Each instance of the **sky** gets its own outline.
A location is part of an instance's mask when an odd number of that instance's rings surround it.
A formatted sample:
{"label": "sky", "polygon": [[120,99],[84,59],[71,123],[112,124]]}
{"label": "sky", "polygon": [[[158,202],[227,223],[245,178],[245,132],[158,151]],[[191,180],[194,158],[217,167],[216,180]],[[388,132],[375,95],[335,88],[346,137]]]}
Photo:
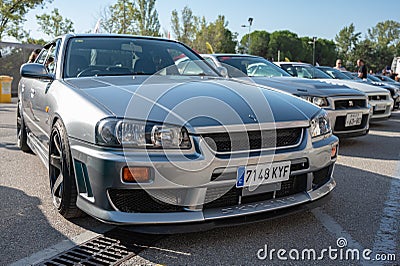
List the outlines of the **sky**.
{"label": "sky", "polygon": [[[288,30],[295,33],[300,37],[307,36],[333,40],[338,32],[344,27],[353,23],[357,32],[361,32],[363,37],[369,28],[373,27],[379,22],[390,20],[400,21],[400,5],[397,1],[389,2],[381,2],[374,0],[282,0],[278,1],[266,0],[254,0],[248,1],[240,0],[156,0],[156,6],[161,26],[161,33],[170,32],[173,39],[170,24],[171,13],[175,8],[179,13],[187,5],[196,16],[204,16],[208,22],[214,21],[220,15],[224,15],[228,23],[228,29],[239,34],[238,41],[245,34],[249,32],[249,27],[242,27],[242,25],[249,25],[248,18],[252,16],[253,20],[251,31],[258,30],[265,30],[269,32],[280,30]],[[49,37],[41,33],[39,26],[36,21],[36,15],[47,13],[57,7],[61,15],[72,20],[74,24],[75,32],[79,33],[91,31],[97,22],[100,13],[104,8],[117,2],[117,0],[53,0],[52,4],[47,4],[44,9],[38,8],[31,11],[27,14],[24,28],[29,31],[32,38],[43,38],[49,41]]]}

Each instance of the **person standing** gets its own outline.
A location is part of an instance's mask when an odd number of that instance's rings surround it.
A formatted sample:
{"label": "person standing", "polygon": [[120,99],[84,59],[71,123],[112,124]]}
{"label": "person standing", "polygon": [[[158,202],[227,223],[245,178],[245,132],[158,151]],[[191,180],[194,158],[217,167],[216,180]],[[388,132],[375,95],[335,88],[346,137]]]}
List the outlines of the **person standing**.
{"label": "person standing", "polygon": [[346,71],[345,67],[343,67],[342,62],[342,60],[341,59],[337,59],[336,62],[336,64],[334,68],[341,71]]}
{"label": "person standing", "polygon": [[357,66],[359,67],[358,72],[358,77],[362,79],[367,79],[367,69],[364,61],[362,60],[364,59],[358,59],[357,62]]}

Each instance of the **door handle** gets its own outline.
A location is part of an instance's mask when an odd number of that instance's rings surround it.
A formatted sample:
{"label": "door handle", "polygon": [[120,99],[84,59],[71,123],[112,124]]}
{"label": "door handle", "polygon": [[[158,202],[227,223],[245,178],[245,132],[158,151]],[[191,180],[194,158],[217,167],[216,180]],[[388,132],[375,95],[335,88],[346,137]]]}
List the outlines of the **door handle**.
{"label": "door handle", "polygon": [[33,98],[34,97],[36,92],[35,89],[31,88],[30,93],[31,91],[31,98]]}

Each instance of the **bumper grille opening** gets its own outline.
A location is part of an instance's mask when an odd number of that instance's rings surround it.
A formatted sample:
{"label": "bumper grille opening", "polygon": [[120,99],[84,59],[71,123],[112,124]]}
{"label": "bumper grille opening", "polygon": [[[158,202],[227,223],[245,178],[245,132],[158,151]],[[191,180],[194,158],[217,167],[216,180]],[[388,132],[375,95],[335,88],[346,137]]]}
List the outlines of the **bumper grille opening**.
{"label": "bumper grille opening", "polygon": [[373,114],[376,115],[385,114],[386,110],[382,110],[376,111],[374,109]]}
{"label": "bumper grille opening", "polygon": [[366,108],[366,100],[358,99],[354,99],[356,100],[338,100],[334,102],[335,108],[335,110],[352,109]]}
{"label": "bumper grille opening", "polygon": [[333,165],[330,165],[317,171],[313,172],[314,177],[313,180],[313,189],[319,188],[330,180],[333,168]]}
{"label": "bumper grille opening", "polygon": [[119,210],[123,212],[133,213],[134,212],[142,213],[163,212],[178,212],[183,210],[182,206],[166,203],[167,202],[174,203],[172,202],[178,203],[180,199],[184,197],[186,191],[182,189],[178,189],[160,190],[154,191],[157,195],[158,198],[162,197],[162,201],[149,195],[145,190],[139,189],[109,189],[108,191],[109,197],[113,205]]}
{"label": "bumper grille opening", "polygon": [[241,151],[256,150],[272,148],[282,148],[297,145],[300,143],[302,134],[302,128],[291,128],[289,129],[282,129],[272,130],[256,131],[225,133],[220,133],[202,134],[202,136],[211,149],[217,152],[230,152]]}
{"label": "bumper grille opening", "polygon": [[353,130],[362,129],[366,127],[368,119],[369,114],[365,114],[362,116],[362,120],[360,125],[345,127],[346,116],[338,116],[336,119],[335,125],[334,127],[334,131],[349,131]]}
{"label": "bumper grille opening", "polygon": [[387,96],[385,95],[373,95],[375,96],[371,96],[367,97],[369,98],[369,101],[385,101],[387,100]]}

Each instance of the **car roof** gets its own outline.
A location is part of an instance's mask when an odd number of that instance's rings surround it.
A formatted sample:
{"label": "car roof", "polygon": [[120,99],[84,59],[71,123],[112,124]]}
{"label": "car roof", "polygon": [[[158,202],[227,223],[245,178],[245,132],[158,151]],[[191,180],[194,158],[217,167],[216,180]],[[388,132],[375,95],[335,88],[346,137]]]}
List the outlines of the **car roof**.
{"label": "car roof", "polygon": [[64,35],[58,36],[51,41],[47,43],[44,47],[52,43],[56,40],[61,38],[66,40],[71,38],[88,37],[101,37],[105,38],[110,37],[116,38],[114,37],[127,38],[131,38],[148,39],[155,40],[172,42],[177,43],[181,43],[178,41],[164,38],[160,37],[144,36],[136,35],[124,34],[104,33],[76,33],[78,34],[73,33],[69,33]]}
{"label": "car roof", "polygon": [[302,62],[292,62],[281,61],[277,62],[273,62],[278,65],[284,64],[299,65],[308,65],[312,66],[311,64]]}

